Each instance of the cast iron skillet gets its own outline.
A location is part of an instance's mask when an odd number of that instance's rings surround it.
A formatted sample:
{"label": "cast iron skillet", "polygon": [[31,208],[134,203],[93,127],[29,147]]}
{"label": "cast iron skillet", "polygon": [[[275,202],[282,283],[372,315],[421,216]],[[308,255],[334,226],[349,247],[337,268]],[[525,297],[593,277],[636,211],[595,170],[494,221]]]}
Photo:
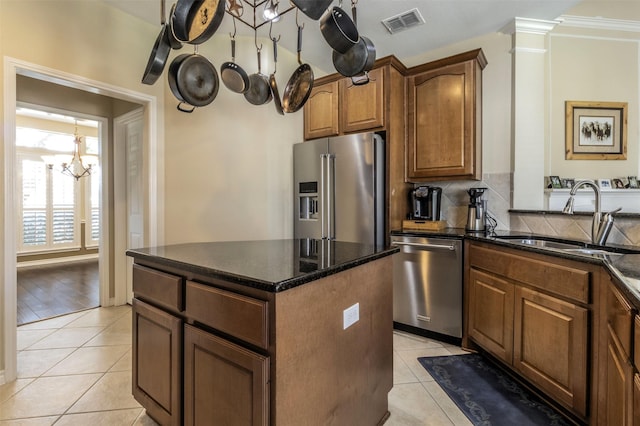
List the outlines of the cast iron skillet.
{"label": "cast iron skillet", "polygon": [[[203,56],[196,53],[191,54],[183,54],[176,57],[172,62],[169,68],[168,78],[169,84],[173,94],[180,102],[177,107],[179,111],[190,113],[194,111],[196,107],[201,107],[209,104],[214,100],[217,95],[219,87],[219,81],[217,72],[214,66]],[[186,109],[182,107],[183,103],[190,105],[192,109]]]}
{"label": "cast iron skillet", "polygon": [[293,113],[301,109],[308,99],[313,87],[314,79],[314,74],[309,64],[301,62],[300,55],[302,44],[302,26],[298,25],[298,34],[297,55],[299,66],[294,72],[290,78],[284,90],[282,104],[284,112]]}

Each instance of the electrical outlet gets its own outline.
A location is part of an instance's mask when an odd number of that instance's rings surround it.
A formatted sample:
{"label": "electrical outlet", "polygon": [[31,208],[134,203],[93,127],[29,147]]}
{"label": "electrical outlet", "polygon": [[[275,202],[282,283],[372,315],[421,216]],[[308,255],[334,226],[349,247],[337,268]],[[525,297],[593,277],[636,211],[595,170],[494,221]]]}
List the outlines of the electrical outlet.
{"label": "electrical outlet", "polygon": [[359,303],[357,303],[343,311],[343,329],[346,329],[355,323],[359,320]]}

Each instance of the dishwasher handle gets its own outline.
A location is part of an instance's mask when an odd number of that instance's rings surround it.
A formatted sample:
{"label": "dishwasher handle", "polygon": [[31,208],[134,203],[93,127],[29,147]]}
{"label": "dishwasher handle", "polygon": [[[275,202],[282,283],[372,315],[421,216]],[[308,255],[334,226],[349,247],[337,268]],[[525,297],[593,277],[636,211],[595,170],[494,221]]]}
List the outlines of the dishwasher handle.
{"label": "dishwasher handle", "polygon": [[391,245],[416,247],[426,249],[440,249],[444,250],[455,251],[457,247],[453,244],[449,245],[438,244],[426,243],[416,243],[396,241],[391,241]]}

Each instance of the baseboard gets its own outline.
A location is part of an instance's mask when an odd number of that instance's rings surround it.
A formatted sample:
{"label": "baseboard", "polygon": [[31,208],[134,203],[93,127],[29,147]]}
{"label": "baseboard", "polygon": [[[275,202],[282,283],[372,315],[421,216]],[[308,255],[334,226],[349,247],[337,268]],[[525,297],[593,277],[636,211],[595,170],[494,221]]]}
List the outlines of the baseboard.
{"label": "baseboard", "polygon": [[35,260],[31,261],[18,262],[16,266],[19,269],[23,267],[37,266],[54,265],[52,264],[69,263],[90,260],[99,260],[99,253],[89,254],[76,256],[55,258]]}

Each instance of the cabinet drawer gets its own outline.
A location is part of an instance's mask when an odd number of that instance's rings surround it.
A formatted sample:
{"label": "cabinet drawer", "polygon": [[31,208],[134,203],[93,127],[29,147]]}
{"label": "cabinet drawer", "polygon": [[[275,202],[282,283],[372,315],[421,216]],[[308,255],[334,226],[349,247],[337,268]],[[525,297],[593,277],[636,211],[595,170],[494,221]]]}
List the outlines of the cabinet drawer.
{"label": "cabinet drawer", "polygon": [[268,349],[268,302],[241,295],[214,287],[190,281],[186,282],[186,313],[187,317],[264,349]]}
{"label": "cabinet drawer", "polygon": [[182,277],[177,276],[146,267],[135,264],[133,266],[133,291],[135,296],[156,303],[172,310],[182,311],[184,308],[184,281]]}
{"label": "cabinet drawer", "polygon": [[[640,315],[635,315],[635,321],[634,354],[634,362],[636,370],[640,371]],[[640,408],[638,408],[639,414],[640,412]]]}
{"label": "cabinet drawer", "polygon": [[555,263],[553,258],[549,257],[549,261],[539,257],[535,258],[520,256],[490,248],[471,245],[469,256],[471,266],[498,274],[523,283],[584,303],[589,303],[589,298],[591,272],[567,265]]}
{"label": "cabinet drawer", "polygon": [[626,356],[629,357],[631,353],[632,341],[633,313],[630,305],[613,283],[609,283],[607,293],[607,321],[614,335],[618,340]]}

